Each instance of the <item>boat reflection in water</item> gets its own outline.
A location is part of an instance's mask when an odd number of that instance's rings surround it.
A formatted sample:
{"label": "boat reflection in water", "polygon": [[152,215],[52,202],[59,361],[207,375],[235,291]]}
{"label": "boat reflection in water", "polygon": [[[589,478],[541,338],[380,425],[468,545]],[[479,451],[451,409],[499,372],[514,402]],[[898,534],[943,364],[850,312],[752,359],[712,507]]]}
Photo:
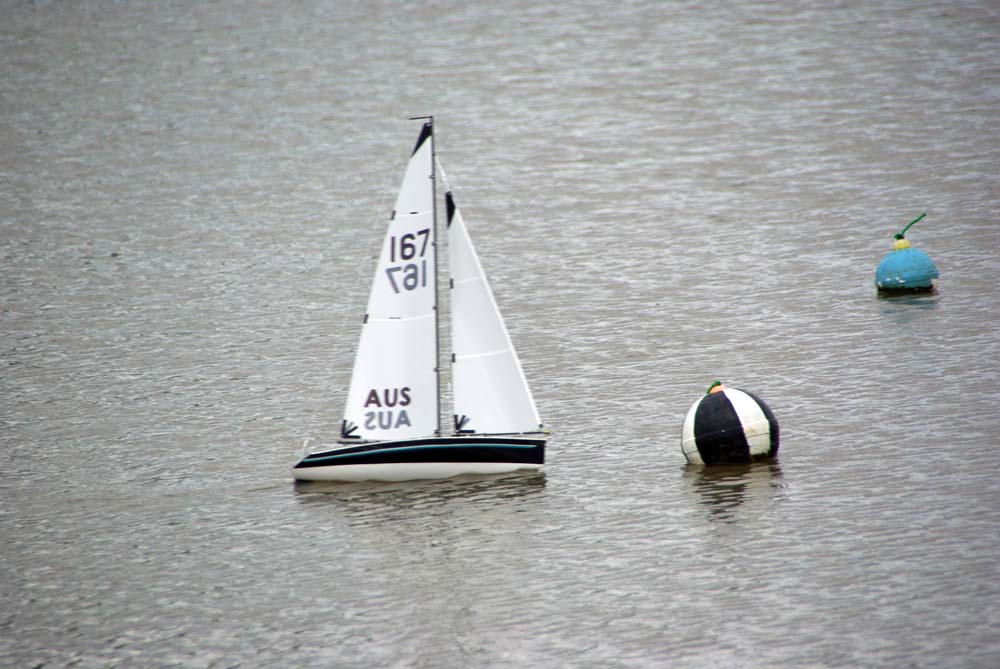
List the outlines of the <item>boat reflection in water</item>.
{"label": "boat reflection in water", "polygon": [[781,467],[776,460],[767,462],[705,466],[699,465],[686,465],[683,478],[689,482],[698,494],[700,503],[708,509],[711,518],[727,522],[735,522],[739,511],[744,508],[761,509],[767,508],[777,500],[776,492],[783,488]]}
{"label": "boat reflection in water", "polygon": [[418,480],[402,482],[365,482],[351,483],[295,481],[296,500],[301,504],[310,507],[336,508],[349,514],[354,519],[367,519],[374,522],[394,519],[394,511],[410,513],[414,510],[441,509],[456,505],[466,508],[493,507],[499,504],[509,505],[524,501],[544,491],[546,483],[545,472],[518,472],[494,475],[467,475],[441,480]]}

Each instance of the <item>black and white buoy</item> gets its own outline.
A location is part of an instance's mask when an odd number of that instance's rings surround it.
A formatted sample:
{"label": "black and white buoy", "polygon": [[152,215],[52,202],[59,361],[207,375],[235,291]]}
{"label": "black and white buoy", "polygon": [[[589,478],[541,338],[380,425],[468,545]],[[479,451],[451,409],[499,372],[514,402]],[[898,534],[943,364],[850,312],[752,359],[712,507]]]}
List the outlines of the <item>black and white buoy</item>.
{"label": "black and white buoy", "polygon": [[773,458],[776,454],[779,446],[779,428],[777,420],[767,404],[755,395],[743,390],[726,388],[720,381],[716,381],[709,388],[705,395],[692,405],[684,420],[682,436],[682,450],[689,464],[746,463]]}

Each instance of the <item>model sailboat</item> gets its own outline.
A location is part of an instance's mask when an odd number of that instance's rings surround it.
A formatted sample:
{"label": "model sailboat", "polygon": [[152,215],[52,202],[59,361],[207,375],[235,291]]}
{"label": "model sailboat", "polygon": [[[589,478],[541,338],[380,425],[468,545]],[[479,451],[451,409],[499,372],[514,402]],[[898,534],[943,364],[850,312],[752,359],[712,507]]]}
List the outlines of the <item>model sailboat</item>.
{"label": "model sailboat", "polygon": [[545,432],[515,351],[459,211],[450,192],[445,194],[451,303],[453,422],[446,435],[441,421],[440,326],[438,315],[437,207],[436,200],[437,163],[434,148],[433,117],[427,117],[411,155],[380,254],[357,352],[340,437],[336,443],[310,452],[292,469],[296,480],[346,481],[445,478],[461,474],[488,474],[541,468],[544,462]]}

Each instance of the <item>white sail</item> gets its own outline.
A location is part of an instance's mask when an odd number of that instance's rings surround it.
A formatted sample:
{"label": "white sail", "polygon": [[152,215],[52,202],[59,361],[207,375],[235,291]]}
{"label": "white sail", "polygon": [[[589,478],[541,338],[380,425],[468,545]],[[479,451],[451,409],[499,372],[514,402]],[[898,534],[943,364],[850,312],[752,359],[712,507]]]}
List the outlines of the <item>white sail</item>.
{"label": "white sail", "polygon": [[372,440],[398,439],[434,435],[438,429],[437,343],[434,202],[432,128],[426,123],[410,158],[380,255],[370,295],[355,362],[345,413],[343,435]]}
{"label": "white sail", "polygon": [[451,307],[453,358],[452,377],[456,426],[462,430],[491,434],[539,431],[541,427],[539,416],[513,345],[461,216],[449,191],[446,196],[448,215],[448,235],[450,270],[452,282]]}

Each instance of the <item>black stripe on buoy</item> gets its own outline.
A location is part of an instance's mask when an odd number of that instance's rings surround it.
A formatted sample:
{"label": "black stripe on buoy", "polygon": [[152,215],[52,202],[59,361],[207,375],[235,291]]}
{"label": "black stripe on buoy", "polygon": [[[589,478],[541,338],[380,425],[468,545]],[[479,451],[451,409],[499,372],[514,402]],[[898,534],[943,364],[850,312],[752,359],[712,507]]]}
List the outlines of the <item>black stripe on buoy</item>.
{"label": "black stripe on buoy", "polygon": [[749,446],[738,414],[724,392],[709,394],[700,403],[695,414],[693,430],[697,449],[705,464],[712,464],[720,462],[740,462],[749,461]]}
{"label": "black stripe on buoy", "polygon": [[741,390],[755,401],[767,419],[769,426],[769,436],[770,442],[769,451],[767,455],[768,458],[775,456],[779,447],[779,426],[775,416],[768,405],[757,396],[749,391]]}

